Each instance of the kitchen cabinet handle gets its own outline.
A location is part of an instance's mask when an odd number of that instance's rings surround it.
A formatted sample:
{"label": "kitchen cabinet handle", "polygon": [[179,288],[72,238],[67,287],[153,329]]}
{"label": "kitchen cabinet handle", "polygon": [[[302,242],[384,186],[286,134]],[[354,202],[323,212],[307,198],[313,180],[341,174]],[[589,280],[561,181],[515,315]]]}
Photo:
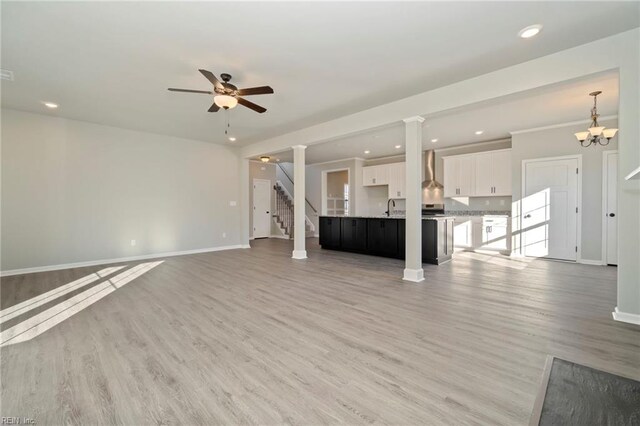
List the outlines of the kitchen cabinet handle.
{"label": "kitchen cabinet handle", "polygon": [[609,217],[615,217],[615,213],[611,213],[610,212]]}
{"label": "kitchen cabinet handle", "polygon": [[523,217],[525,218],[530,218],[531,216],[532,215],[528,214]]}

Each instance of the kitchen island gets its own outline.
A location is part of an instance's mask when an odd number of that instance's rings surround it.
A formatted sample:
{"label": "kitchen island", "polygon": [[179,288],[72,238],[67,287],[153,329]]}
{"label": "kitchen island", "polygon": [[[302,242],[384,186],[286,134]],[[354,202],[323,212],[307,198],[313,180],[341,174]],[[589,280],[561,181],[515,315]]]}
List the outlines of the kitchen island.
{"label": "kitchen island", "polygon": [[[329,249],[401,259],[405,259],[405,218],[401,216],[373,216],[369,217],[339,216],[320,216],[319,223],[319,230],[320,244],[323,249]],[[422,258],[423,262],[437,265],[447,261],[451,260],[453,252],[453,229],[454,217],[438,215],[434,216],[422,216]]]}

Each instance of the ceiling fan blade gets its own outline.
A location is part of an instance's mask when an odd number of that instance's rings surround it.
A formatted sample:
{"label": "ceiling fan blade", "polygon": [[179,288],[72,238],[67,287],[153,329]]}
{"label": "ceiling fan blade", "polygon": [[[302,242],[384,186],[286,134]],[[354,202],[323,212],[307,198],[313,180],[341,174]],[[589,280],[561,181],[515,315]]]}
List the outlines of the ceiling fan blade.
{"label": "ceiling fan blade", "polygon": [[208,112],[217,112],[220,108],[219,106],[214,103],[213,103],[209,109],[208,108]]}
{"label": "ceiling fan blade", "polygon": [[181,92],[194,93],[209,94],[213,94],[213,92],[209,91],[194,90],[188,89],[182,89],[172,88],[168,88],[169,91]]}
{"label": "ceiling fan blade", "polygon": [[242,105],[259,113],[263,113],[267,111],[265,108],[260,106],[245,99],[240,97],[235,97],[238,101],[238,103]]}
{"label": "ceiling fan blade", "polygon": [[237,93],[240,96],[254,95],[269,94],[273,94],[274,90],[269,86],[262,86],[260,87],[255,87],[249,88],[239,89]]}
{"label": "ceiling fan blade", "polygon": [[220,81],[216,78],[214,74],[207,70],[201,69],[199,69],[199,72],[203,75],[217,88],[223,90],[224,88]]}

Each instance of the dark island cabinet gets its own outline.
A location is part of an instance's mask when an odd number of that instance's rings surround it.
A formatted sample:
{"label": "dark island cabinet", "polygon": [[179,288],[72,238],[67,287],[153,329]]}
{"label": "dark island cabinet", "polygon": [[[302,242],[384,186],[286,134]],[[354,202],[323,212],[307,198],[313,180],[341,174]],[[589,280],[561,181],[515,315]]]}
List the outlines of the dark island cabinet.
{"label": "dark island cabinet", "polygon": [[453,250],[453,220],[428,220],[423,222],[422,227],[422,258],[424,262],[435,264],[439,264],[452,258]]}
{"label": "dark island cabinet", "polygon": [[341,248],[341,219],[337,217],[320,217],[319,222],[319,239],[320,245],[324,248],[330,248],[334,249]]}
{"label": "dark island cabinet", "polygon": [[390,219],[376,218],[374,219],[368,219],[367,234],[367,249],[370,253],[383,256],[396,257],[398,254],[398,219]]}
{"label": "dark island cabinet", "polygon": [[[405,220],[398,218],[320,217],[319,222],[320,245],[326,249],[340,250],[365,254],[404,259],[406,246],[406,227]],[[424,263],[440,264],[451,259],[453,251],[453,218],[443,218],[436,220],[422,220],[422,259]]]}
{"label": "dark island cabinet", "polygon": [[341,241],[341,248],[345,250],[358,251],[364,251],[367,247],[367,219],[363,218],[353,218],[343,217],[341,220],[341,230],[342,234]]}

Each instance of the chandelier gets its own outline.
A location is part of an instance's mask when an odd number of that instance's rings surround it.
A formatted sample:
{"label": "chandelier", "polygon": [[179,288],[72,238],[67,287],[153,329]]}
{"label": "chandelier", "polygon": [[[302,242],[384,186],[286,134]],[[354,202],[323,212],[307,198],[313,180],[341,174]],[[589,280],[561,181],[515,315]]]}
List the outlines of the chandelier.
{"label": "chandelier", "polygon": [[600,115],[597,112],[597,96],[601,94],[601,91],[594,91],[588,95],[593,96],[594,100],[593,108],[591,110],[591,123],[588,131],[575,133],[575,135],[583,147],[587,147],[592,145],[595,146],[599,145],[604,146],[608,145],[610,141],[617,133],[618,129],[614,128],[605,128],[604,126],[600,126],[597,120]]}

